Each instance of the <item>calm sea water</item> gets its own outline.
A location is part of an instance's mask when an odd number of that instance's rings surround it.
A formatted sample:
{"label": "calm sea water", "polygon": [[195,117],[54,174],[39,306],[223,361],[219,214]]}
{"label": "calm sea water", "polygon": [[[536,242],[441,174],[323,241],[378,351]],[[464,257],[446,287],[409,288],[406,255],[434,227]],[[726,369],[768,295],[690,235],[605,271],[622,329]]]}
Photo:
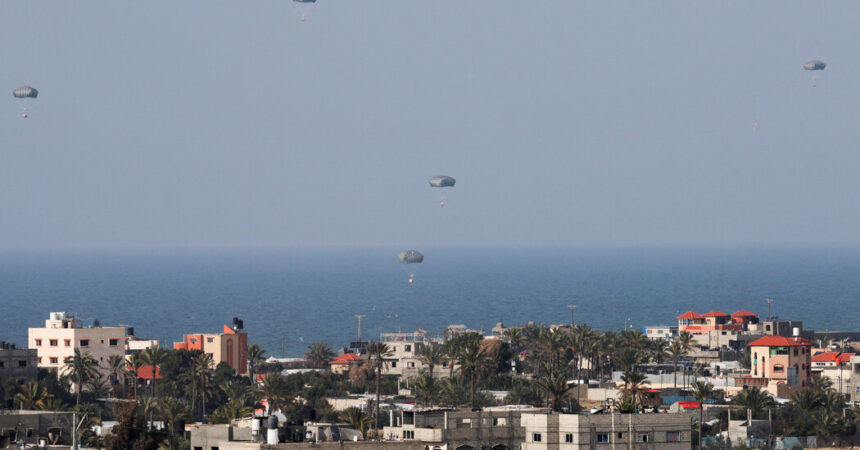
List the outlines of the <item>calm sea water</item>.
{"label": "calm sea water", "polygon": [[[261,344],[272,355],[281,356],[283,342],[288,357],[301,354],[312,341],[324,341],[337,348],[356,338],[356,314],[365,314],[362,324],[364,338],[377,338],[380,332],[424,330],[436,333],[450,323],[488,330],[498,321],[510,326],[530,321],[563,324],[571,319],[567,304],[576,304],[576,320],[601,329],[621,329],[628,318],[634,326],[674,323],[678,312],[747,309],[765,316],[765,297],[774,297],[773,314],[803,321],[808,329],[860,330],[860,248],[726,249],[701,248],[546,249],[460,248],[422,249],[427,257],[422,265],[400,265],[394,256],[401,248],[351,248],[270,251],[236,251],[89,253],[7,253],[0,256],[0,339],[26,344],[27,327],[42,326],[50,311],[77,312],[80,317],[99,319],[103,325],[127,324],[134,327],[137,335],[171,342],[190,332],[217,332],[235,316],[243,318],[251,341]],[[416,271],[415,284],[406,283],[413,267]]]}

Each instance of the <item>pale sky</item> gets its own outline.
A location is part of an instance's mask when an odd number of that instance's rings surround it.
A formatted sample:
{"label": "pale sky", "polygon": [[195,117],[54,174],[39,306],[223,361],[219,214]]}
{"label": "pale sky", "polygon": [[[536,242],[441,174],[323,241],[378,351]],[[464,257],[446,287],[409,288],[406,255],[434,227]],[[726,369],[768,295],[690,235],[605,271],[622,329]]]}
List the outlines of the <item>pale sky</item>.
{"label": "pale sky", "polygon": [[[860,3],[853,1],[667,1],[661,2],[320,0],[313,6],[286,1],[4,1],[0,5],[0,138],[0,249],[89,248],[276,247],[302,245],[410,245],[794,244],[859,243],[860,138]],[[458,179],[443,209],[426,179],[443,173]],[[25,120],[11,90],[26,83],[41,91]],[[810,58],[826,61],[827,69],[814,75],[800,67]]]}

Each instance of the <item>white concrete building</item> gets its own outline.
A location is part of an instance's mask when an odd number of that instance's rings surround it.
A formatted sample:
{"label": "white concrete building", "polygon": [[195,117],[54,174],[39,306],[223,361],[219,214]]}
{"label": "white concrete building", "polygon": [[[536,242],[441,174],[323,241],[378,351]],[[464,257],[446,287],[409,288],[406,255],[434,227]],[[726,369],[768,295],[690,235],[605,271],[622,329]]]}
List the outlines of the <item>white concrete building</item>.
{"label": "white concrete building", "polygon": [[525,438],[521,448],[527,450],[615,448],[650,449],[687,449],[691,447],[693,412],[663,414],[595,414],[591,415],[577,414],[523,414],[520,422],[525,431]]}
{"label": "white concrete building", "polygon": [[65,364],[74,354],[74,349],[80,349],[81,353],[88,352],[103,367],[107,365],[111,355],[124,355],[126,343],[126,327],[119,327],[83,326],[80,320],[73,315],[62,312],[52,312],[44,327],[28,329],[28,347],[37,350],[37,363],[40,368],[56,370],[59,375],[65,372]]}

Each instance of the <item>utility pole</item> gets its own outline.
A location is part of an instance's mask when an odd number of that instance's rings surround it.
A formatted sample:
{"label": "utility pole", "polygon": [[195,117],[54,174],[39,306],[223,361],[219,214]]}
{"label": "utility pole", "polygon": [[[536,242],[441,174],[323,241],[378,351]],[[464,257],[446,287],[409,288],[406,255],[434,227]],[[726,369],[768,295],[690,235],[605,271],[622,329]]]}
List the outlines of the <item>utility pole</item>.
{"label": "utility pole", "polygon": [[571,322],[570,320],[571,330],[573,327],[575,322],[574,319],[574,311],[577,306],[578,305],[568,305],[566,306],[570,309],[571,315]]}
{"label": "utility pole", "polygon": [[361,319],[366,316],[363,314],[355,314],[354,317],[356,317],[358,320],[358,342],[361,342]]}
{"label": "utility pole", "polygon": [[766,301],[768,306],[767,313],[767,320],[770,321],[772,316],[771,315],[771,304],[773,303],[773,299],[771,298],[766,298],[765,301]]}

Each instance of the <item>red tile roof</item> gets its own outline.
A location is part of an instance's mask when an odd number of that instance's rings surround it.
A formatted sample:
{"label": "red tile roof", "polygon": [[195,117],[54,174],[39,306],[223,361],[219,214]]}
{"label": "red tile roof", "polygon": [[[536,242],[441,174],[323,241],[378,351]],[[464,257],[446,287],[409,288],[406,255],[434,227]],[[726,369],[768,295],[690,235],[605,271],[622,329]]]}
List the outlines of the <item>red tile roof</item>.
{"label": "red tile roof", "polygon": [[756,346],[776,347],[785,346],[812,346],[811,342],[802,338],[790,338],[779,336],[765,336],[748,344],[749,347]]}
{"label": "red tile roof", "polygon": [[704,317],[728,317],[728,314],[724,313],[720,311],[714,310],[704,314]]}
{"label": "red tile roof", "polygon": [[346,353],[338,357],[329,363],[332,365],[336,365],[349,364],[356,361],[361,361],[361,357],[359,355],[352,353]]}
{"label": "red tile roof", "polygon": [[704,317],[692,311],[687,311],[687,312],[678,317],[678,319],[700,319]]}
{"label": "red tile roof", "polygon": [[[153,379],[153,366],[149,365],[144,365],[138,369],[136,374],[137,378],[148,379]],[[162,379],[160,372],[160,367],[155,370],[156,375],[155,376],[156,379]],[[126,370],[132,371],[133,369],[130,365]]]}
{"label": "red tile roof", "polygon": [[850,359],[853,354],[849,353],[833,352],[824,352],[816,354],[812,358],[812,362],[834,362],[845,363],[850,362]]}
{"label": "red tile roof", "polygon": [[732,317],[758,317],[758,315],[748,311],[744,310],[740,310],[731,314]]}

